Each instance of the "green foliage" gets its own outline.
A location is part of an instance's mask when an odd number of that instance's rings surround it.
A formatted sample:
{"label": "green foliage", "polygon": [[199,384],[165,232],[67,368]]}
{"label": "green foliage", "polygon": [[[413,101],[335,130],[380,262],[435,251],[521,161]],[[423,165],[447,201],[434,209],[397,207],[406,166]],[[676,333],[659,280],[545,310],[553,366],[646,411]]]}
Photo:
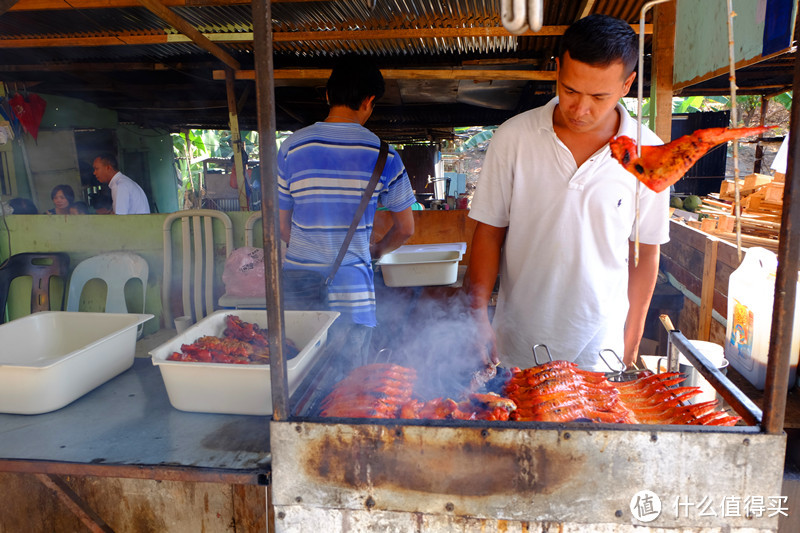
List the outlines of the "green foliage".
{"label": "green foliage", "polygon": [[704,97],[696,96],[695,97],[673,98],[673,113],[681,113],[700,112],[702,106]]}
{"label": "green foliage", "polygon": [[[636,98],[623,98],[620,102],[632,118],[637,118],[637,111],[638,103]],[[647,98],[643,98],[642,105],[643,116],[642,117],[642,124],[647,127],[649,127],[650,115],[650,97]]]}
{"label": "green foliage", "polygon": [[[226,130],[189,130],[185,133],[172,134],[173,150],[176,164],[182,178],[182,186],[178,192],[182,195],[185,187],[198,188],[203,170],[203,161],[210,158],[229,158],[233,155],[232,138],[231,132]],[[259,150],[258,131],[245,131],[240,134],[247,154],[250,159],[259,159]],[[187,135],[188,137],[188,155],[187,152]]]}
{"label": "green foliage", "polygon": [[772,98],[773,101],[783,106],[787,110],[791,109],[792,99],[793,94],[792,91],[787,91],[776,96]]}

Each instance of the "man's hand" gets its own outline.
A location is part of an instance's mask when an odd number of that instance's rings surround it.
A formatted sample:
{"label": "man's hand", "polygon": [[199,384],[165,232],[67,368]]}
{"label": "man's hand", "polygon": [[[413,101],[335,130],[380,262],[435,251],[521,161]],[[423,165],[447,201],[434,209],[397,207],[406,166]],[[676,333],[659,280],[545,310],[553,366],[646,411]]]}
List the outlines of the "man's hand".
{"label": "man's hand", "polygon": [[477,310],[473,313],[475,329],[474,348],[481,361],[485,362],[487,366],[497,366],[500,362],[497,352],[496,341],[496,336],[488,317],[488,313],[485,308],[484,310]]}
{"label": "man's hand", "polygon": [[469,294],[470,304],[475,325],[475,349],[486,363],[495,365],[499,363],[496,345],[496,337],[488,316],[488,305],[498,276],[501,251],[507,229],[506,227],[496,227],[478,222],[473,236],[470,263],[468,267],[465,288]]}

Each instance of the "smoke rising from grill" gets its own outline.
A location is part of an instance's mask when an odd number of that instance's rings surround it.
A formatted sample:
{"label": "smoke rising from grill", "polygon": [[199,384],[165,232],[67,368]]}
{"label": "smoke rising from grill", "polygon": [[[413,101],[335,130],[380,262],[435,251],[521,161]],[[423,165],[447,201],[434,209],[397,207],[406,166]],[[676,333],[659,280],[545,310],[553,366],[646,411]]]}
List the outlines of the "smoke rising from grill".
{"label": "smoke rising from grill", "polygon": [[390,362],[416,369],[418,376],[414,395],[424,400],[440,397],[451,397],[456,398],[465,392],[469,386],[473,373],[485,366],[476,348],[475,323],[471,315],[467,293],[460,292],[444,297],[433,297],[421,289],[411,289],[407,291],[388,291],[378,296],[379,316],[378,335],[373,336],[373,347],[376,351],[382,348],[391,348]]}

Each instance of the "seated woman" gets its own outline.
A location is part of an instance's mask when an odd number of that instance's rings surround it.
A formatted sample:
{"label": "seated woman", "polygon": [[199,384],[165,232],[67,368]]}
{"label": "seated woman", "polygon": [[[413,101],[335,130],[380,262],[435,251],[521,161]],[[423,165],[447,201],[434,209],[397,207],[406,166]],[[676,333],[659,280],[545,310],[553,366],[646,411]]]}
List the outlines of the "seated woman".
{"label": "seated woman", "polygon": [[74,201],[75,197],[74,192],[71,186],[65,184],[61,184],[54,187],[51,192],[51,198],[55,207],[45,212],[48,214],[70,214],[69,207]]}

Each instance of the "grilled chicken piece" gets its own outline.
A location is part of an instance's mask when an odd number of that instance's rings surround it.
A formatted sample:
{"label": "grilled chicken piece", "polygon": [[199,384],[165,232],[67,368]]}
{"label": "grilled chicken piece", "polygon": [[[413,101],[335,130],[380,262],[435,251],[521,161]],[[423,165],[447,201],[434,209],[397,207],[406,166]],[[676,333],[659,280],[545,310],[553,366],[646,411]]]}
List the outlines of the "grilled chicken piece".
{"label": "grilled chicken piece", "polygon": [[610,142],[611,153],[624,167],[649,188],[656,192],[661,192],[676,182],[704,155],[716,145],[736,139],[761,134],[776,126],[768,127],[740,128],[715,128],[701,129],[662,145],[641,147],[641,158],[637,157],[636,141],[626,136],[615,137]]}
{"label": "grilled chicken piece", "polygon": [[510,412],[516,409],[517,407],[514,401],[508,398],[500,396],[495,393],[488,393],[484,394],[476,393],[470,393],[469,399],[480,406],[486,407],[490,409],[498,408],[502,408]]}
{"label": "grilled chicken piece", "polygon": [[335,385],[333,389],[321,402],[321,416],[330,417],[369,418],[394,418],[398,416],[401,406],[410,401],[413,390],[413,383],[416,378],[416,370],[389,364],[374,364],[356,368],[346,377]]}

